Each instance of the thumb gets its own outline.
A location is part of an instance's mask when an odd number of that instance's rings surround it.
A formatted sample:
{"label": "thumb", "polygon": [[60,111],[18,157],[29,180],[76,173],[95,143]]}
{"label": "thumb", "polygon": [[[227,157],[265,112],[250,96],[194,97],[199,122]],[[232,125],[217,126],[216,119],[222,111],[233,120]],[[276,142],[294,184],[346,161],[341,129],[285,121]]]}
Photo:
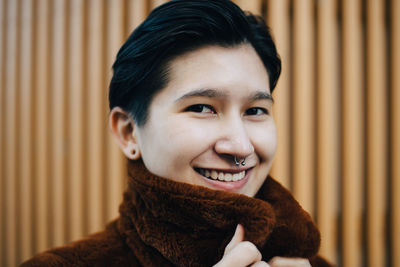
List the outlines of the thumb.
{"label": "thumb", "polygon": [[242,225],[240,224],[238,224],[236,228],[235,232],[231,240],[228,244],[225,249],[224,255],[225,255],[231,250],[238,244],[243,241],[244,237],[244,229]]}

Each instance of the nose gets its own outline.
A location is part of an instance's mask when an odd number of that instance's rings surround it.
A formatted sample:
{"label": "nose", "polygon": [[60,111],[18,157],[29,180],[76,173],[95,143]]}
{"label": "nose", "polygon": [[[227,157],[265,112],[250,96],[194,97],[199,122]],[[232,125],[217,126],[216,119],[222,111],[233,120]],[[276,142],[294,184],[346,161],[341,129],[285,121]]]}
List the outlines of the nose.
{"label": "nose", "polygon": [[221,134],[215,144],[215,149],[216,153],[221,154],[233,156],[240,158],[245,158],[250,155],[254,152],[254,147],[252,144],[242,120],[237,120],[235,121],[230,121],[222,125],[221,128],[223,128],[220,132]]}

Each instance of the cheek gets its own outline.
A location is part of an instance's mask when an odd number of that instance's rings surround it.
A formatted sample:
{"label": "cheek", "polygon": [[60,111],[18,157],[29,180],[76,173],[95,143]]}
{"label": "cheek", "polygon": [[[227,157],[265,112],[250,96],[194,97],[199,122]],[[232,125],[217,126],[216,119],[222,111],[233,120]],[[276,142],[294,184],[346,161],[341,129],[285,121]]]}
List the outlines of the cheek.
{"label": "cheek", "polygon": [[211,130],[209,124],[208,126],[197,122],[185,121],[177,120],[179,121],[169,121],[169,128],[167,134],[168,136],[169,146],[174,147],[177,156],[192,158],[199,155],[205,151],[209,148],[212,137],[209,133],[214,131]]}
{"label": "cheek", "polygon": [[252,129],[251,131],[254,148],[255,148],[256,152],[262,159],[267,160],[271,160],[275,155],[277,147],[277,134],[275,124],[271,124],[261,129],[262,128]]}

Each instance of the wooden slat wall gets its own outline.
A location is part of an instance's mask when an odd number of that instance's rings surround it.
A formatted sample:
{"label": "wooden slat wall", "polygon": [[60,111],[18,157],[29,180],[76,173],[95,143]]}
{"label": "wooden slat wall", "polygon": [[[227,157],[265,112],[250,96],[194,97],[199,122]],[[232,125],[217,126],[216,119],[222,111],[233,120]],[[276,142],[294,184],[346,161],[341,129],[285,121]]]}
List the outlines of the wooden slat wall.
{"label": "wooden slat wall", "polygon": [[33,194],[32,189],[33,183],[31,176],[33,170],[32,157],[34,139],[32,138],[33,134],[33,118],[32,114],[33,104],[33,95],[32,86],[33,82],[32,71],[33,56],[31,43],[33,36],[32,27],[33,19],[32,2],[25,0],[21,2],[21,13],[22,17],[21,21],[20,66],[20,76],[24,77],[21,81],[20,85],[21,95],[21,115],[19,120],[20,136],[20,146],[24,148],[20,158],[22,162],[26,163],[25,167],[20,169],[20,190],[17,196],[20,203],[18,218],[21,222],[19,226],[20,228],[20,235],[17,241],[20,249],[19,254],[19,258],[25,258],[30,256],[33,245],[32,241],[33,231],[33,212],[31,204],[33,199]]}
{"label": "wooden slat wall", "polygon": [[339,99],[340,95],[339,72],[338,64],[339,62],[339,46],[338,23],[336,19],[337,9],[337,0],[317,1],[317,68],[316,72],[317,76],[316,108],[317,118],[317,154],[316,167],[317,171],[316,175],[317,179],[317,207],[316,211],[317,222],[322,233],[324,233],[321,249],[321,253],[332,261],[337,257],[336,253],[337,231],[338,197],[339,167],[339,144],[340,125],[339,121],[340,115],[338,111],[340,107]]}
{"label": "wooden slat wall", "polygon": [[85,194],[85,185],[84,181],[85,173],[85,162],[86,148],[84,144],[86,140],[84,134],[86,130],[84,101],[87,99],[84,92],[86,72],[85,71],[86,62],[84,56],[86,53],[84,43],[85,14],[86,8],[84,1],[78,0],[72,0],[69,9],[70,16],[69,31],[69,41],[68,45],[69,49],[68,88],[67,97],[69,99],[68,108],[68,115],[69,119],[68,128],[68,133],[70,138],[69,149],[71,155],[75,155],[68,160],[68,184],[67,197],[70,201],[68,205],[68,211],[69,217],[67,222],[70,226],[68,233],[68,240],[76,240],[85,233],[85,218],[86,210],[83,204],[86,200],[84,196]]}
{"label": "wooden slat wall", "polygon": [[50,83],[52,95],[51,98],[51,146],[52,150],[51,165],[51,180],[50,185],[51,199],[50,203],[51,207],[50,211],[51,217],[52,241],[55,245],[59,245],[65,242],[66,238],[66,209],[65,188],[67,175],[66,174],[66,164],[68,160],[65,153],[66,131],[66,125],[68,121],[66,115],[66,67],[68,63],[66,55],[66,21],[68,14],[64,0],[52,1],[52,10],[53,15],[51,21],[51,37],[50,41],[52,45],[51,52],[51,62]]}
{"label": "wooden slat wall", "polygon": [[[117,208],[122,199],[121,191],[123,187],[125,180],[121,179],[112,179],[112,176],[123,177],[124,173],[124,168],[122,155],[119,150],[119,149],[109,131],[107,131],[108,159],[108,177],[106,180],[106,186],[109,190],[109,194],[107,199],[106,220],[110,220],[118,216]],[[113,1],[108,8],[108,19],[109,21],[107,31],[109,36],[107,46],[107,66],[111,66],[114,62],[116,53],[123,42],[126,35],[124,24],[124,17],[120,15],[123,11],[124,7],[124,0],[119,0],[117,1]],[[110,67],[108,70],[108,77],[111,78],[112,73]],[[107,95],[107,88],[105,85],[104,90],[105,95]]]}
{"label": "wooden slat wall", "polygon": [[88,47],[87,51],[88,71],[87,76],[88,78],[86,86],[87,90],[87,104],[88,108],[86,116],[87,122],[86,138],[88,151],[87,164],[87,187],[88,197],[87,201],[88,227],[88,231],[92,232],[102,227],[104,218],[104,208],[105,204],[103,194],[104,186],[106,154],[104,143],[104,137],[106,129],[105,124],[106,119],[105,114],[106,99],[103,94],[105,85],[104,80],[105,73],[104,68],[105,63],[104,56],[105,39],[103,35],[104,33],[105,13],[104,1],[89,0],[87,18],[88,23],[87,42]]}
{"label": "wooden slat wall", "polygon": [[400,104],[400,52],[400,1],[392,1],[390,7],[391,11],[390,15],[391,19],[391,44],[390,56],[391,54],[390,68],[389,72],[391,78],[390,82],[391,86],[390,95],[391,128],[390,153],[391,157],[390,184],[391,206],[390,215],[391,223],[389,231],[394,238],[391,239],[391,254],[392,266],[400,266],[400,239],[400,212],[400,163]]}
{"label": "wooden slat wall", "polygon": [[[279,134],[278,150],[272,174],[291,190],[320,227],[322,237],[321,254],[339,266],[400,266],[400,29],[400,0],[236,0],[243,8],[264,16],[272,29],[283,63],[283,73],[274,95],[275,101],[274,112]],[[111,74],[111,65],[120,46],[134,28],[143,20],[150,10],[165,0],[0,0],[0,266],[14,266],[38,252],[82,237],[103,228],[105,223],[116,217],[125,184],[125,161],[108,130],[107,88]]]}
{"label": "wooden slat wall", "polygon": [[367,174],[367,261],[373,266],[385,266],[386,254],[387,249],[385,239],[386,223],[385,218],[387,206],[386,195],[386,185],[388,181],[387,158],[387,112],[388,100],[386,60],[386,45],[387,41],[385,38],[385,2],[380,0],[367,0],[367,9],[366,51],[368,56],[366,62],[366,80],[367,84],[366,105],[367,125],[366,129],[367,147],[367,166],[366,168]]}
{"label": "wooden slat wall", "polygon": [[365,211],[363,202],[364,198],[364,173],[364,158],[365,152],[364,143],[364,85],[365,87],[363,69],[364,64],[363,51],[363,39],[361,5],[361,1],[357,0],[342,1],[342,26],[342,52],[341,73],[342,77],[341,86],[341,119],[342,123],[341,130],[342,149],[340,154],[341,158],[341,194],[342,198],[341,202],[342,214],[341,222],[342,236],[342,260],[343,266],[362,266],[365,249],[363,237],[363,229],[364,215]]}
{"label": "wooden slat wall", "polygon": [[20,154],[17,148],[18,144],[17,140],[17,136],[19,128],[17,123],[18,119],[18,96],[19,91],[17,87],[18,82],[17,75],[18,62],[17,53],[19,30],[18,26],[19,20],[18,13],[19,3],[16,1],[7,2],[6,8],[7,20],[5,39],[4,43],[6,51],[3,62],[7,65],[3,70],[5,72],[4,77],[5,94],[4,95],[4,109],[7,113],[5,117],[4,123],[6,127],[1,127],[4,132],[4,156],[4,178],[8,179],[3,181],[4,187],[5,207],[3,215],[5,226],[4,236],[6,245],[3,257],[9,257],[9,265],[14,266],[18,257],[17,246],[18,235],[17,224],[17,205],[16,200],[17,196],[18,172],[17,168],[18,154]]}
{"label": "wooden slat wall", "polygon": [[[291,68],[283,67],[284,68],[274,93],[274,98],[278,100],[274,104],[274,110],[273,110],[278,132],[278,148],[276,158],[272,168],[272,172],[275,177],[279,177],[280,181],[287,187],[290,187],[291,183],[290,177],[291,177],[290,167],[291,161],[291,123],[290,116],[292,111],[291,106],[291,93],[290,86]],[[282,66],[290,66],[291,62],[291,44],[290,27],[289,0],[270,0],[267,7],[269,12],[267,17],[268,25],[274,30],[273,34],[278,47],[282,62]]]}
{"label": "wooden slat wall", "polygon": [[[50,136],[50,110],[49,106],[50,100],[49,75],[50,65],[49,67],[50,56],[48,52],[50,47],[49,34],[50,9],[48,0],[41,0],[36,3],[34,15],[34,25],[37,27],[33,30],[35,34],[34,43],[34,51],[35,57],[33,71],[35,79],[33,92],[35,104],[35,109],[33,110],[34,118],[34,157],[33,155],[34,170],[32,178],[35,185],[33,190],[34,196],[33,208],[34,212],[34,236],[36,251],[41,251],[50,246],[50,231],[48,213],[49,215],[49,203],[50,185],[49,187],[50,176],[49,172],[50,166],[50,146],[49,142]],[[2,259],[8,259],[8,256]]]}
{"label": "wooden slat wall", "polygon": [[[5,108],[4,69],[4,64],[0,64],[0,123],[1,127],[0,134],[0,258],[4,258],[4,249],[2,249],[6,246],[5,233],[5,223],[4,219],[5,203],[5,179],[2,178],[5,177],[4,167],[5,169],[3,152],[4,150],[4,132],[3,128],[5,124]],[[6,20],[5,13],[5,0],[0,0],[0,21],[2,22],[0,26],[0,62],[4,62],[4,53],[5,49],[4,45],[5,39],[5,25],[4,21]]]}
{"label": "wooden slat wall", "polygon": [[293,192],[295,196],[307,211],[314,215],[315,209],[314,203],[315,169],[315,130],[316,132],[315,121],[316,116],[315,107],[315,56],[314,5],[313,0],[297,0],[293,2],[293,19],[292,28],[293,38],[291,43],[292,47],[292,57],[293,59],[291,67],[293,71],[291,84],[292,90],[291,94],[293,111],[291,115],[292,123],[292,138],[293,142],[292,153],[293,163],[292,168]]}

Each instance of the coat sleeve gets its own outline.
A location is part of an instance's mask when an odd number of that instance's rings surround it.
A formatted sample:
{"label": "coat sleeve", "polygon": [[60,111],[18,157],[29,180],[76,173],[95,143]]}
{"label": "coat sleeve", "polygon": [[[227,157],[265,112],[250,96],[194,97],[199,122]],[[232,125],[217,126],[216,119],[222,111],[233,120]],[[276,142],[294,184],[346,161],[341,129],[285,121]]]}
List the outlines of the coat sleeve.
{"label": "coat sleeve", "polygon": [[117,221],[113,221],[107,226],[105,230],[91,235],[85,238],[60,247],[54,248],[36,255],[32,258],[21,265],[23,267],[31,267],[42,266],[46,267],[59,266],[94,266],[98,267],[125,266],[139,266],[136,258],[134,254],[125,243],[124,239],[117,230]]}
{"label": "coat sleeve", "polygon": [[22,267],[37,267],[41,266],[46,267],[60,266],[61,267],[66,266],[70,266],[66,260],[60,256],[52,253],[50,252],[45,252],[37,255],[29,260],[25,262],[20,265]]}

